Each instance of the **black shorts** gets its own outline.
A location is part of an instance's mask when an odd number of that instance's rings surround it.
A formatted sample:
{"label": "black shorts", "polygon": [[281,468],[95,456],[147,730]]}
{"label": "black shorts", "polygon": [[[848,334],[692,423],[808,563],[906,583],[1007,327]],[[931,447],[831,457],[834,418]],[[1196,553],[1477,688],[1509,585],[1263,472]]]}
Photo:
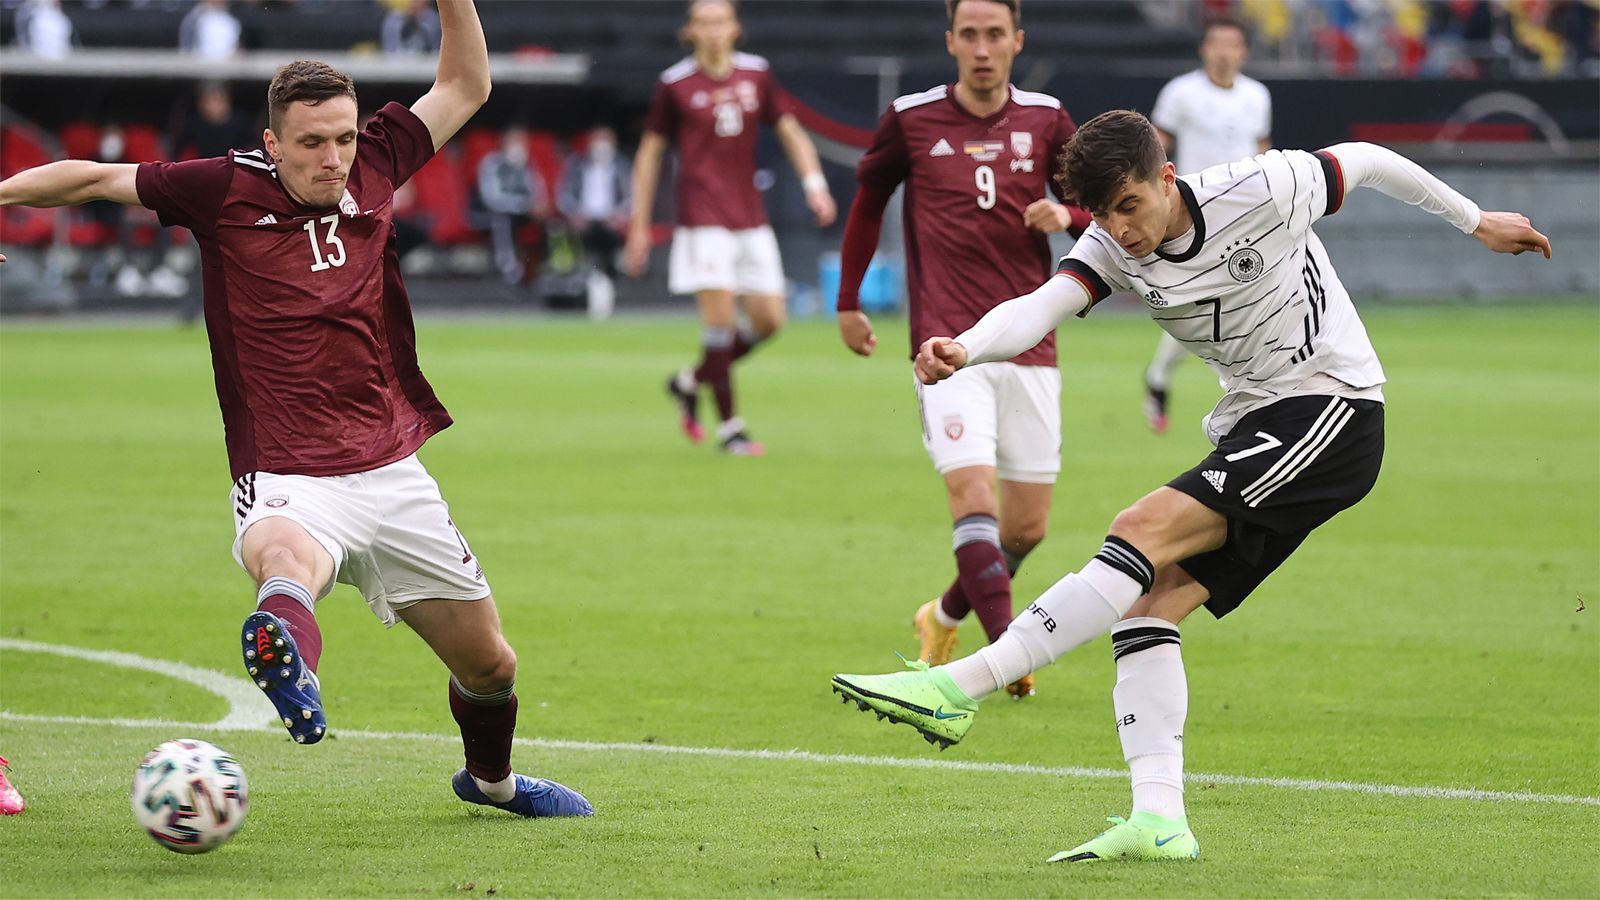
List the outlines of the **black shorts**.
{"label": "black shorts", "polygon": [[1282,564],[1314,529],[1363,498],[1373,487],[1379,474],[1384,448],[1383,403],[1322,395],[1287,398],[1246,414],[1206,460],[1167,484],[1228,518],[1228,538],[1222,548],[1185,559],[1178,564],[1211,593],[1206,608],[1219,618],[1236,608],[1269,574]]}

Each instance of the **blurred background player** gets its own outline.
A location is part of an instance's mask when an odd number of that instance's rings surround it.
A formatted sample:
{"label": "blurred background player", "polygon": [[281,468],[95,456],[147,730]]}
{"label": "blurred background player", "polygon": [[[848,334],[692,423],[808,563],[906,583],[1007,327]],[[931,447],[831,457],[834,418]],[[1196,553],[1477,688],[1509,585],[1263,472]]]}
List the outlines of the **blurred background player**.
{"label": "blurred background player", "polygon": [[[837,213],[814,146],[794,115],[765,58],[734,51],[741,31],[734,0],[691,0],[682,38],[693,54],[662,73],[656,87],[633,169],[633,210],[625,251],[625,266],[634,278],[644,272],[651,246],[652,209],[664,151],[670,142],[678,153],[677,216],[669,263],[669,287],[673,293],[694,294],[703,326],[702,359],[695,368],[682,370],[668,379],[667,389],[677,405],[684,433],[696,444],[705,438],[696,408],[699,387],[710,387],[721,419],[716,434],[721,449],[733,455],[760,455],[765,449],[751,438],[736,410],[731,366],[782,327],[785,321],[785,282],[778,245],[754,182],[759,121],[773,127],[804,186],[806,201],[819,226],[831,225]],[[737,327],[740,303],[749,322],[745,328]]]}
{"label": "blurred background player", "polygon": [[338,581],[354,585],[386,627],[401,619],[424,640],[449,670],[448,703],[461,732],[466,763],[450,780],[459,799],[527,816],[589,815],[593,810],[583,796],[555,782],[513,774],[510,761],[517,711],[515,653],[505,640],[489,584],[416,452],[428,438],[453,422],[418,368],[410,301],[395,263],[392,193],[430,160],[487,100],[491,84],[485,39],[472,0],[441,0],[442,41],[435,83],[411,108],[389,102],[359,131],[354,83],[324,63],[302,60],[280,67],[268,90],[269,124],[262,149],[178,163],[113,164],[68,160],[32,168],[0,182],[0,205],[50,207],[102,200],[154,209],[164,225],[188,227],[201,245],[210,343],[234,487],[235,559],[258,586],[257,606],[238,633],[245,666],[297,743],[313,744],[325,736],[326,722],[316,672],[323,644],[314,606]]}
{"label": "blurred background player", "polygon": [[[1177,77],[1166,84],[1159,93],[1150,117],[1168,154],[1180,174],[1197,173],[1208,167],[1229,163],[1266,151],[1271,145],[1271,96],[1265,85],[1239,71],[1249,55],[1248,33],[1240,21],[1226,17],[1215,17],[1205,21],[1199,51],[1203,67]],[[1159,434],[1167,431],[1170,387],[1175,368],[1189,353],[1173,336],[1163,333],[1145,375],[1144,413],[1151,428]]]}
{"label": "blurred background player", "polygon": [[[1016,89],[1009,82],[1013,62],[1024,43],[1017,0],[947,0],[947,51],[957,60],[959,81],[895,99],[858,167],[859,190],[848,215],[841,256],[842,278],[837,304],[840,333],[847,347],[863,356],[872,354],[878,341],[859,303],[858,289],[878,243],[884,211],[897,185],[905,183],[905,244],[912,350],[932,335],[965,331],[1003,298],[1025,293],[1048,276],[1051,260],[1047,232],[1083,231],[1090,216],[1047,198],[1054,163],[1075,125],[1056,97]],[[914,619],[922,660],[937,665],[950,660],[958,625],[969,611],[975,611],[991,642],[1012,622],[1011,579],[1022,561],[1045,537],[1054,480],[1060,468],[1060,377],[1054,333],[1009,363],[961,372],[941,385],[917,386],[925,447],[944,480],[953,524],[957,576],[945,592],[917,610]],[[1033,693],[1030,675],[1008,687],[1016,697]]]}

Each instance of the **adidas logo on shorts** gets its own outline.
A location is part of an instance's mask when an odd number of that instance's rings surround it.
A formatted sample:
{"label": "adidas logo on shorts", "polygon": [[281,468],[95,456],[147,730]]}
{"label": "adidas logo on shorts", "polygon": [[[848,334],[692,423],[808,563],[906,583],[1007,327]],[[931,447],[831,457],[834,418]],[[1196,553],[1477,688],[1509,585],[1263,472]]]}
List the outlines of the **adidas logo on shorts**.
{"label": "adidas logo on shorts", "polygon": [[1214,470],[1206,470],[1201,473],[1203,478],[1219,493],[1224,492],[1224,484],[1226,476],[1225,472]]}

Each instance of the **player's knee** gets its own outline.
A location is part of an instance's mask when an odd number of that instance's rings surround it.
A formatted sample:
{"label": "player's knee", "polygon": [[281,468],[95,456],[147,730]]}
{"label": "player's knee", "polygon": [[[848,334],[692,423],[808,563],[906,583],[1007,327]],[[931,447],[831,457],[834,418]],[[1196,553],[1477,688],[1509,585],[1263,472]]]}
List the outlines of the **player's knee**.
{"label": "player's knee", "polygon": [[315,558],[310,554],[286,542],[269,544],[258,551],[255,555],[255,572],[261,581],[274,577],[288,578],[310,587],[315,587],[310,583],[315,580]]}
{"label": "player's knee", "polygon": [[515,684],[517,672],[517,658],[510,645],[500,639],[467,665],[468,671],[457,674],[458,680],[473,693],[490,694],[506,690]]}
{"label": "player's knee", "polygon": [[1046,523],[1041,521],[1002,531],[1002,544],[1004,550],[1020,559],[1030,554],[1046,537]]}
{"label": "player's knee", "polygon": [[982,480],[974,479],[958,483],[953,483],[949,486],[950,500],[953,515],[956,520],[969,515],[996,515],[997,505],[992,485]]}
{"label": "player's knee", "polygon": [[1158,533],[1160,524],[1152,513],[1141,505],[1137,504],[1120,512],[1113,520],[1108,532],[1144,550],[1144,545],[1153,541]]}

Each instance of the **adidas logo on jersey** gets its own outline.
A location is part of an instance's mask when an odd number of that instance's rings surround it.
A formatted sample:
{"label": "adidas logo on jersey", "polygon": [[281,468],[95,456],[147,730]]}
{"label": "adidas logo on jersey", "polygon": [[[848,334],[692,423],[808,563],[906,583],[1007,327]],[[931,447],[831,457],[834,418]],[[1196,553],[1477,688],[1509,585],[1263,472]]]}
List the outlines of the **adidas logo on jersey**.
{"label": "adidas logo on jersey", "polygon": [[1225,472],[1214,470],[1206,470],[1201,473],[1203,478],[1220,494],[1224,491],[1224,484],[1226,476]]}
{"label": "adidas logo on jersey", "polygon": [[952,156],[956,155],[952,146],[946,139],[941,138],[930,151],[930,157],[937,157]]}
{"label": "adidas logo on jersey", "polygon": [[277,220],[274,215],[269,213],[259,219],[254,223],[255,225],[276,224]]}

